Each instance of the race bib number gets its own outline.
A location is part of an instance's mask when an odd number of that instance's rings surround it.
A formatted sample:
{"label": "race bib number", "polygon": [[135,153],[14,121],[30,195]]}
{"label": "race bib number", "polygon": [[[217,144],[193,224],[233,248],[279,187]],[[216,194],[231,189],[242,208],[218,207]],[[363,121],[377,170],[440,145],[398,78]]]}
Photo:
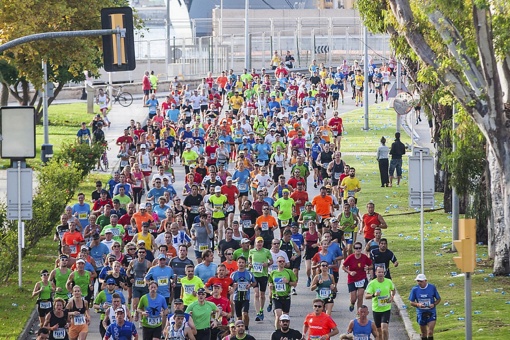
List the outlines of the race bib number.
{"label": "race bib number", "polygon": [[269,230],[269,226],[267,222],[262,222],[261,225],[261,230],[263,231],[267,231]]}
{"label": "race bib number", "polygon": [[142,171],[143,170],[147,170],[148,168],[148,164],[146,164],[142,163],[141,166]]}
{"label": "race bib number", "polygon": [[368,334],[356,334],[358,335],[354,335],[354,340],[370,340],[370,335]]}
{"label": "race bib number", "polygon": [[157,280],[159,286],[163,286],[168,285],[169,281],[167,277],[159,277]]}
{"label": "race bib number", "polygon": [[282,220],[281,222],[281,226],[284,227],[286,227],[289,223],[289,221],[287,220]]}
{"label": "race bib number", "polygon": [[348,197],[354,197],[356,192],[355,190],[348,190]]}
{"label": "race bib number", "polygon": [[53,331],[53,338],[56,339],[64,339],[66,334],[66,332],[64,328],[58,328],[58,329]]}
{"label": "race bib number", "polygon": [[322,136],[328,136],[328,134],[327,130],[323,130],[322,132]]}
{"label": "race bib number", "polygon": [[344,233],[344,236],[345,240],[351,240],[353,237],[353,233],[351,232],[346,232],[348,233]]}
{"label": "race bib number", "polygon": [[319,291],[319,297],[323,299],[328,298],[330,297],[331,293],[331,289],[325,288],[321,288]]}
{"label": "race bib number", "polygon": [[135,280],[135,287],[145,287],[146,285],[146,284],[143,278],[138,278],[136,279]]}
{"label": "race bib number", "polygon": [[160,324],[161,324],[162,320],[160,316],[156,317],[148,317],[147,320],[148,325],[152,326],[156,326]]}
{"label": "race bib number", "polygon": [[248,228],[252,228],[251,220],[242,220],[242,224],[243,228],[248,229]]}
{"label": "race bib number", "polygon": [[77,246],[75,245],[71,245],[69,246],[71,254],[76,254],[77,252]]}
{"label": "race bib number", "polygon": [[284,283],[275,283],[275,291],[278,292],[286,292],[286,284]]}
{"label": "race bib number", "polygon": [[209,245],[207,244],[200,244],[199,246],[199,250],[200,252],[204,252],[204,251],[209,249]]}
{"label": "race bib number", "polygon": [[258,273],[262,273],[263,269],[263,264],[261,263],[253,263],[253,271]]}
{"label": "race bib number", "polygon": [[39,308],[42,309],[50,309],[52,306],[52,302],[50,301],[43,301],[39,302]]}
{"label": "race bib number", "polygon": [[128,230],[128,234],[129,236],[133,236],[134,237],[137,233],[137,229],[136,229],[133,227],[129,227]]}
{"label": "race bib number", "polygon": [[216,153],[211,153],[210,158],[212,160],[216,159]]}
{"label": "race bib number", "polygon": [[194,285],[184,285],[184,291],[185,293],[190,295],[193,294],[195,287]]}
{"label": "race bib number", "polygon": [[79,314],[79,315],[74,316],[74,325],[84,325],[86,323],[85,316],[83,314]]}
{"label": "race bib number", "polygon": [[227,205],[226,210],[228,212],[233,212],[234,210],[234,205],[229,205],[231,204]]}
{"label": "race bib number", "polygon": [[243,191],[243,192],[248,190],[248,185],[245,183],[239,183],[238,186],[239,191]]}
{"label": "race bib number", "polygon": [[283,161],[277,161],[276,163],[276,167],[280,167],[279,168],[283,167]]}
{"label": "race bib number", "polygon": [[88,217],[86,212],[84,213],[80,213],[78,216],[79,219],[87,219],[87,217]]}
{"label": "race bib number", "polygon": [[111,229],[113,235],[115,236],[119,236],[119,233],[120,235],[119,229],[115,228],[110,228],[110,231]]}
{"label": "race bib number", "polygon": [[387,306],[390,302],[390,300],[389,296],[379,296],[378,299],[378,306],[381,307]]}
{"label": "race bib number", "polygon": [[365,281],[365,279],[364,279],[357,281],[354,283],[356,288],[360,288],[364,287]]}
{"label": "race bib number", "polygon": [[310,335],[309,339],[312,340],[320,340],[321,338],[321,336],[317,335],[314,336]]}
{"label": "race bib number", "polygon": [[424,305],[425,308],[430,308],[431,304],[431,303],[430,299],[419,299],[418,302]]}
{"label": "race bib number", "polygon": [[339,180],[339,179],[341,175],[341,173],[337,172],[335,172],[334,175],[334,179]]}
{"label": "race bib number", "polygon": [[194,214],[198,214],[199,210],[199,206],[191,206],[190,213]]}
{"label": "race bib number", "polygon": [[243,292],[249,291],[248,290],[249,283],[247,282],[239,282],[238,285],[238,291]]}

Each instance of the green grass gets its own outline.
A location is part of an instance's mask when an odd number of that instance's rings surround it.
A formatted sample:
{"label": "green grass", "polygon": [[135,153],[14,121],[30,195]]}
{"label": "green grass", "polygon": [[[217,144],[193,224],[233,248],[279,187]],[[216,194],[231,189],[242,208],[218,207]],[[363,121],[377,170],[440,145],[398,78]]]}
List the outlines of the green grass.
{"label": "green grass", "polygon": [[[49,134],[49,141],[53,146],[53,151],[57,153],[59,152],[60,146],[63,141],[70,141],[75,139],[77,133],[81,126],[81,122],[86,122],[88,125],[92,120],[94,116],[93,114],[88,114],[86,110],[86,103],[75,103],[71,104],[56,104],[49,106],[48,110],[49,114],[49,124],[48,128]],[[44,130],[42,124],[36,126],[36,156],[33,160],[28,160],[28,164],[31,165],[39,164],[40,160],[41,146],[44,142]],[[0,162],[0,168],[6,168],[10,166],[9,160],[1,159]]]}
{"label": "green grass", "polygon": [[[419,332],[414,308],[407,301],[410,290],[415,284],[414,278],[420,270],[420,215],[416,209],[409,208],[407,180],[408,159],[404,158],[403,180],[400,187],[381,188],[378,167],[375,154],[381,136],[387,137],[389,147],[395,130],[395,114],[393,110],[379,109],[387,106],[381,104],[370,110],[370,131],[363,131],[363,113],[360,108],[342,117],[348,133],[342,140],[342,152],[374,152],[374,156],[347,155],[343,156],[345,161],[356,168],[357,176],[361,182],[362,190],[359,194],[358,206],[363,213],[366,203],[371,199],[376,205],[376,211],[383,215],[389,227],[383,234],[389,241],[389,249],[393,251],[399,260],[399,267],[391,269],[393,280],[409,311],[415,330]],[[452,277],[451,272],[459,272],[451,258],[457,254],[448,252],[452,241],[451,226],[451,216],[440,210],[424,213],[425,255],[425,272],[430,282],[436,285],[442,298],[441,305],[437,307],[437,321],[435,339],[464,339],[464,322],[457,319],[464,316],[464,277]],[[510,337],[510,298],[503,292],[510,287],[510,277],[491,277],[492,263],[487,257],[487,246],[477,246],[477,264],[476,271],[472,276],[472,312],[480,310],[480,314],[472,315],[473,339],[502,339]],[[442,207],[442,194],[436,194],[436,208]],[[402,132],[402,143],[410,143],[410,138]]]}
{"label": "green grass", "polygon": [[[36,298],[31,299],[31,294],[36,282],[40,280],[39,272],[43,269],[48,269],[50,272],[54,267],[55,254],[57,254],[58,248],[57,243],[53,241],[53,234],[40,240],[36,247],[30,250],[23,260],[22,272],[23,280],[21,289],[18,288],[18,270],[5,282],[0,285],[0,311],[4,311],[0,314],[0,339],[17,339],[27,320],[35,306]],[[86,195],[88,202],[90,199],[90,194],[95,188],[95,181],[98,180],[105,182],[109,180],[111,176],[104,174],[94,174],[89,176],[80,186],[76,191],[76,193],[83,191]],[[75,197],[72,203],[77,202],[77,197]]]}

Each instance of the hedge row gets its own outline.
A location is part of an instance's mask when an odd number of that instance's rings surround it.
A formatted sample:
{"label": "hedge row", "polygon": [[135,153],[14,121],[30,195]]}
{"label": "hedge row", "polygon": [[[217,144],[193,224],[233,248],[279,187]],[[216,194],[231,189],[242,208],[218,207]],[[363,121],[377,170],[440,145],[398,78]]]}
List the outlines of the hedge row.
{"label": "hedge row", "polygon": [[[102,155],[106,146],[99,144],[92,145],[72,143],[64,143],[59,154],[47,163],[34,169],[37,187],[33,200],[33,219],[25,222],[25,247],[23,255],[36,245],[42,237],[52,234],[60,220],[60,216],[73,197],[79,185],[95,166],[98,158]],[[17,221],[7,221],[6,203],[0,203],[0,225],[2,229],[0,240],[0,281],[6,281],[17,268],[18,248]]]}

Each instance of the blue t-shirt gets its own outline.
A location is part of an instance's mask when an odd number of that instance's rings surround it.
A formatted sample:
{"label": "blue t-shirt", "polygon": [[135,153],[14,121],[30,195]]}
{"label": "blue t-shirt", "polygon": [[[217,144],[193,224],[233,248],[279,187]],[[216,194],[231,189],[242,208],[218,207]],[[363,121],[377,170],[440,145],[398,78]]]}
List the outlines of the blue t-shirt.
{"label": "blue t-shirt", "polygon": [[177,109],[168,109],[166,113],[168,119],[173,122],[178,122],[179,114],[180,116],[180,111]]}
{"label": "blue t-shirt", "polygon": [[220,142],[221,141],[225,141],[225,147],[230,154],[231,150],[231,144],[228,143],[234,143],[234,139],[229,135],[224,136],[222,135],[218,138]]}
{"label": "blue t-shirt", "polygon": [[245,169],[242,171],[236,170],[233,175],[232,178],[235,182],[236,178],[238,180],[237,185],[239,191],[243,193],[249,191],[249,186],[248,181],[249,183],[250,174],[249,170]]}
{"label": "blue t-shirt", "polygon": [[276,101],[273,101],[269,102],[268,106],[271,112],[274,113],[277,108],[278,110],[281,106],[279,105],[281,104]]}
{"label": "blue t-shirt", "polygon": [[151,267],[145,277],[145,280],[152,280],[158,282],[158,294],[166,298],[170,296],[170,279],[173,278],[174,273],[172,268],[167,266],[162,267],[158,266]]}
{"label": "blue t-shirt", "polygon": [[256,152],[258,152],[257,159],[257,160],[262,161],[270,160],[269,159],[269,152],[271,151],[270,146],[264,143],[256,143],[254,147]]}
{"label": "blue t-shirt", "polygon": [[254,282],[256,282],[254,275],[249,271],[246,270],[242,272],[240,271],[236,271],[230,275],[233,282],[238,284],[234,292],[233,298],[237,301],[250,301],[250,285]]}
{"label": "blue t-shirt", "polygon": [[87,247],[89,247],[90,251],[89,250],[90,255],[94,260],[95,261],[97,270],[100,271],[104,266],[104,257],[108,255],[110,251],[109,250],[108,246],[103,243],[100,243],[96,246],[91,248],[90,244],[91,242],[87,243]]}
{"label": "blue t-shirt", "polygon": [[322,150],[321,145],[318,143],[313,143],[311,147],[311,155],[313,160],[317,160],[317,158],[319,154]]}
{"label": "blue t-shirt", "polygon": [[[410,292],[409,301],[413,302],[424,303],[426,307],[433,304],[440,299],[440,296],[435,285],[428,283],[425,287],[426,288],[422,288],[418,285],[414,286]],[[420,314],[426,312],[435,312],[435,304],[433,308],[417,308],[417,313]]]}
{"label": "blue t-shirt", "polygon": [[166,218],[166,212],[170,207],[166,205],[165,204],[163,208],[158,204],[154,206],[153,207],[153,212],[155,212],[158,216],[160,220],[162,220]]}
{"label": "blue t-shirt", "polygon": [[146,104],[149,108],[149,113],[152,114],[156,114],[157,110],[157,108],[159,105],[159,103],[157,99],[148,99],[146,102]]}
{"label": "blue t-shirt", "polygon": [[81,205],[78,203],[72,207],[72,211],[73,215],[76,213],[79,220],[83,229],[89,224],[88,219],[90,212],[90,205],[87,203],[83,203],[85,204]]}
{"label": "blue t-shirt", "polygon": [[120,326],[116,323],[111,323],[106,330],[105,337],[109,338],[110,337],[115,340],[130,340],[134,336],[138,334],[137,331],[136,326],[132,323],[128,321],[124,321],[124,325]]}
{"label": "blue t-shirt", "polygon": [[199,277],[203,282],[204,283],[206,283],[209,279],[210,278],[215,276],[217,269],[217,264],[213,263],[210,263],[207,267],[204,263],[200,263],[195,267],[194,272],[195,276]]}
{"label": "blue t-shirt", "polygon": [[301,245],[304,244],[304,239],[302,234],[298,233],[294,234],[292,234],[291,237],[292,242],[297,245],[298,248],[301,249]]}
{"label": "blue t-shirt", "polygon": [[166,188],[162,187],[158,189],[158,188],[153,187],[152,190],[151,188],[147,194],[147,197],[150,198],[154,197],[154,198],[153,202],[157,203],[159,198],[165,194],[163,193],[167,191]]}

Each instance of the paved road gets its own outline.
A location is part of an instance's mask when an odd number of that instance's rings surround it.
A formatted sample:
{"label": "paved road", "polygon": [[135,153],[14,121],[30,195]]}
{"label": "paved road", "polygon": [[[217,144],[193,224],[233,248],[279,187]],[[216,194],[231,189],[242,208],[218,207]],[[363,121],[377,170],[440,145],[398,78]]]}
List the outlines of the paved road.
{"label": "paved road", "polygon": [[[109,115],[112,125],[110,129],[105,129],[106,138],[110,143],[111,148],[108,154],[111,164],[115,163],[118,149],[113,142],[118,136],[122,135],[124,127],[128,126],[129,120],[133,118],[137,121],[142,121],[146,115],[146,108],[142,107],[141,100],[135,100],[132,106],[125,108],[118,106],[114,106]],[[291,327],[300,330],[302,329],[302,323],[306,314],[312,311],[311,302],[315,295],[306,286],[306,277],[303,263],[297,288],[298,295],[292,297],[291,318]],[[339,293],[335,301],[335,305],[332,316],[337,323],[341,334],[345,331],[350,320],[356,315],[348,311],[349,301],[345,273],[341,272],[339,282]],[[273,330],[274,316],[267,313],[264,322],[254,322],[255,312],[252,302],[250,313],[251,321],[250,326],[250,332],[256,339],[269,339]],[[390,326],[390,338],[398,340],[409,338],[396,308],[394,306]],[[417,134],[415,138],[418,142],[430,142],[427,123],[424,119],[418,126]],[[92,321],[89,331],[88,339],[100,339],[98,328],[99,322],[99,315],[92,312]],[[182,186],[184,175],[184,169],[179,166],[175,167],[176,179],[175,188],[178,193],[182,191]],[[356,107],[348,98],[345,105],[340,107],[340,114],[350,111]],[[308,192],[311,198],[320,192],[310,184]],[[0,171],[0,191],[5,182],[5,171]],[[374,102],[373,94],[370,98],[370,103]],[[194,254],[190,251],[190,257],[194,260]],[[371,300],[365,303],[371,308]],[[407,125],[412,124],[408,118]],[[214,262],[220,262],[217,257]],[[160,94],[159,99],[165,98]]]}

